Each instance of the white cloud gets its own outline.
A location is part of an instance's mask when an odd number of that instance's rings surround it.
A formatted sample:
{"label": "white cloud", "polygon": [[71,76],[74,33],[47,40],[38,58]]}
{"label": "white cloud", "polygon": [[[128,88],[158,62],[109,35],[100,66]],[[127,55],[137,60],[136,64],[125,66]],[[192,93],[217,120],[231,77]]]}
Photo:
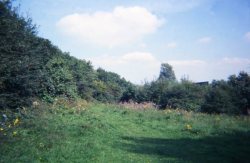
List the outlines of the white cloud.
{"label": "white cloud", "polygon": [[101,57],[89,58],[92,62],[95,67],[101,67],[109,71],[115,72],[119,74],[126,79],[134,83],[139,84],[146,79],[148,81],[150,81],[157,78],[159,74],[160,70],[160,66],[162,62],[172,65],[177,78],[180,79],[184,76],[189,77],[189,79],[195,82],[204,81],[210,81],[214,79],[218,80],[223,79],[227,79],[230,75],[237,74],[241,71],[245,71],[249,72],[250,66],[250,59],[246,58],[223,58],[216,60],[201,60],[197,59],[189,60],[169,60],[161,61],[155,58],[153,54],[145,52],[132,52],[118,56],[114,56],[104,55]]}
{"label": "white cloud", "polygon": [[177,43],[176,42],[172,42],[167,44],[167,48],[168,48],[172,49],[177,47]]}
{"label": "white cloud", "polygon": [[120,6],[114,8],[113,12],[105,12],[85,13],[81,14],[77,13],[66,16],[62,18],[57,22],[57,26],[62,32],[62,33],[85,42],[89,42],[105,46],[112,47],[124,44],[133,42],[141,38],[146,35],[154,32],[163,24],[163,20],[158,18],[157,16],[153,14],[145,8],[141,7],[124,7]]}
{"label": "white cloud", "polygon": [[250,32],[248,32],[245,34],[245,38],[249,41],[250,41]]}
{"label": "white cloud", "polygon": [[179,79],[185,75],[186,76],[188,75],[190,80],[197,81],[195,82],[202,81],[210,81],[213,79],[219,80],[222,79],[227,79],[230,75],[237,74],[241,71],[249,71],[250,65],[250,59],[244,58],[222,58],[222,59],[210,61],[198,60],[177,60],[167,61],[168,63],[172,65],[176,75]]}
{"label": "white cloud", "polygon": [[154,62],[156,59],[151,55],[153,54],[142,52],[134,52],[126,54],[121,57],[122,60],[125,61],[129,62],[130,61],[145,62]]}
{"label": "white cloud", "polygon": [[210,37],[204,37],[199,39],[198,38],[198,42],[202,44],[206,44],[211,42],[212,40],[212,38]]}
{"label": "white cloud", "polygon": [[206,62],[201,60],[172,60],[167,62],[170,64],[176,66],[198,66],[206,64]]}
{"label": "white cloud", "polygon": [[144,43],[142,43],[138,45],[140,46],[138,47],[142,48],[146,48],[148,46]]}
{"label": "white cloud", "polygon": [[240,58],[234,57],[236,58],[230,58],[226,57],[222,59],[221,62],[218,63],[226,64],[239,65],[246,64],[250,64],[250,59],[244,58]]}
{"label": "white cloud", "polygon": [[115,72],[124,77],[132,82],[139,84],[141,84],[141,82],[145,80],[150,81],[154,79],[155,77],[159,75],[160,67],[160,63],[151,53],[143,52],[133,52],[118,56],[111,56],[105,55],[101,57],[89,58],[92,62],[95,67],[101,67],[109,71]]}
{"label": "white cloud", "polygon": [[209,71],[205,70],[207,69],[207,65],[206,61],[200,60],[171,60],[166,62],[172,65],[177,78],[179,79],[183,77],[184,76],[188,76],[190,80],[197,81],[203,81],[202,77]]}

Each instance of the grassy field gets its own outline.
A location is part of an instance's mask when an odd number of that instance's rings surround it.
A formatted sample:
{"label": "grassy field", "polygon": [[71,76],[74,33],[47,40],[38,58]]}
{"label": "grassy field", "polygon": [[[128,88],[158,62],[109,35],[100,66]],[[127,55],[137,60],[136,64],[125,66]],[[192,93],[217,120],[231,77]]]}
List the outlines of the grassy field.
{"label": "grassy field", "polygon": [[250,162],[250,118],[241,116],[210,115],[167,110],[163,111],[151,110],[140,110],[126,109],[118,106],[99,104],[93,104],[77,109],[74,107],[56,106],[40,109],[34,109],[18,120],[18,123],[5,128],[0,132],[0,162],[4,162],[8,163],[15,162],[84,162],[101,162],[105,163],[112,162],[153,162],[240,162]]}

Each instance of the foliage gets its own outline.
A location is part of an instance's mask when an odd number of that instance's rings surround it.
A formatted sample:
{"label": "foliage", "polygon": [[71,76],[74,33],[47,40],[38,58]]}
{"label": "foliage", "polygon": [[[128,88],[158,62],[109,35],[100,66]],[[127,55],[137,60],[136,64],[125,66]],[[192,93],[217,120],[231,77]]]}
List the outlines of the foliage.
{"label": "foliage", "polygon": [[165,80],[155,80],[157,81],[153,81],[150,83],[145,83],[143,87],[141,86],[136,87],[133,89],[130,88],[126,93],[126,97],[124,101],[128,101],[130,100],[135,101],[141,103],[150,101],[154,103],[163,109],[168,108],[177,109],[177,108],[186,110],[199,111],[200,111],[200,108],[204,101],[205,95],[207,92],[208,87],[206,86],[201,86],[186,80],[185,82],[184,79],[181,83]]}
{"label": "foliage", "polygon": [[40,98],[48,102],[53,102],[53,99],[58,96],[62,96],[69,100],[79,98],[77,97],[88,100],[94,100],[94,99],[107,102],[115,102],[119,100],[130,83],[120,77],[119,75],[99,69],[95,72],[91,63],[84,60],[80,60],[73,57],[68,54],[63,52],[55,46],[48,40],[41,38],[36,35],[36,26],[32,24],[31,19],[27,19],[19,15],[16,8],[13,8],[11,1],[1,1],[0,2],[0,57],[0,109],[7,108],[16,108],[22,106],[30,106],[34,98]]}
{"label": "foliage", "polygon": [[162,80],[175,81],[176,79],[175,74],[173,70],[172,66],[167,63],[162,63],[161,66],[160,74],[158,80]]}
{"label": "foliage", "polygon": [[[160,108],[164,109],[168,108],[177,109],[181,109],[191,111],[211,113],[241,114],[249,114],[250,94],[250,78],[248,74],[244,72],[240,72],[238,76],[234,75],[229,77],[228,81],[220,80],[222,81],[214,81],[209,85],[203,85],[199,84],[183,79],[179,82],[165,78],[161,77],[163,70],[161,70],[160,76],[158,80],[146,83],[142,86],[133,86],[128,88],[124,93],[121,99],[122,102],[134,101],[139,103],[148,102],[152,102],[159,106]],[[168,64],[165,64],[161,67],[168,67]],[[171,74],[175,74],[174,73],[171,69]]]}
{"label": "foliage", "polygon": [[171,108],[178,109],[176,108],[192,111],[200,111],[200,108],[204,101],[205,94],[207,93],[207,86],[203,86],[197,85],[189,81],[182,81],[182,83],[179,83],[174,85],[166,90],[161,97],[160,101],[160,105],[164,108]]}
{"label": "foliage", "polygon": [[132,84],[128,82],[123,78],[122,78],[117,74],[112,72],[108,72],[101,68],[98,68],[97,71],[97,80],[95,81],[95,85],[94,98],[100,101],[105,102],[120,102],[118,101],[122,98],[123,94]]}
{"label": "foliage", "polygon": [[240,72],[238,76],[234,75],[230,76],[228,82],[228,83],[232,88],[233,86],[234,98],[238,99],[237,100],[236,104],[239,108],[239,113],[247,114],[247,113],[250,108],[250,77],[248,73],[244,72]]}
{"label": "foliage", "polygon": [[211,85],[211,88],[206,96],[205,102],[203,106],[202,105],[202,110],[203,112],[214,113],[219,113],[240,114],[247,114],[250,104],[250,77],[247,73],[243,72],[240,72],[238,76],[234,75],[230,76],[228,81],[213,81]]}
{"label": "foliage", "polygon": [[38,98],[48,102],[53,103],[55,98],[60,97],[70,101],[80,98],[90,101],[99,101],[107,103],[113,103],[133,101],[139,103],[148,102],[152,102],[164,109],[168,108],[189,110],[193,111],[211,113],[246,114],[250,111],[250,78],[247,73],[241,72],[238,76],[234,75],[230,76],[228,81],[214,81],[209,86],[199,85],[187,80],[177,81],[172,66],[167,63],[162,64],[159,76],[157,80],[140,85],[135,85],[127,81],[115,73],[106,71],[100,67],[95,71],[89,61],[81,60],[74,58],[68,53],[63,52],[46,39],[41,38],[37,36],[36,25],[33,24],[30,18],[25,18],[18,13],[18,8],[13,8],[11,0],[0,0],[0,92],[0,109],[4,109],[9,108],[14,109],[25,106],[31,106],[34,100]]}
{"label": "foliage", "polygon": [[[35,36],[36,32],[35,27],[31,22],[31,19],[26,19],[21,17],[17,14],[16,9],[12,9],[10,1],[0,1],[0,45],[0,90],[0,107],[14,107],[17,105],[30,103],[30,98],[38,94],[43,91],[44,87],[40,84],[46,80],[42,65],[47,61],[48,57],[40,55],[46,50],[42,47],[49,42],[45,40]],[[12,101],[18,101],[16,103]]]}
{"label": "foliage", "polygon": [[234,105],[233,100],[233,91],[231,87],[225,81],[221,80],[223,81],[213,81],[212,84],[211,88],[207,95],[206,96],[206,100],[203,106],[202,105],[202,110],[203,112],[212,113],[230,113],[237,112],[237,107]]}
{"label": "foliage", "polygon": [[73,81],[73,76],[70,69],[69,65],[66,60],[59,56],[56,56],[50,60],[46,65],[46,68],[48,72],[49,77],[51,78],[52,84],[49,90],[50,90],[49,94],[57,96],[58,95],[63,95],[67,97],[75,97],[76,89],[77,89],[75,84]]}

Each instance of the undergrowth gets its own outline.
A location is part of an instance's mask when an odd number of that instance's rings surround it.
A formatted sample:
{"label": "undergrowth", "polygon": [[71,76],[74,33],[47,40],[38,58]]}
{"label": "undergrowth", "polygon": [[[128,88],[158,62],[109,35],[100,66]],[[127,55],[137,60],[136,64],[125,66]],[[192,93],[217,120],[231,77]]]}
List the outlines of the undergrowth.
{"label": "undergrowth", "polygon": [[130,109],[115,105],[99,104],[89,104],[83,101],[79,101],[71,104],[59,100],[53,105],[42,105],[27,109],[19,113],[13,114],[13,118],[5,124],[0,132],[0,162],[248,162],[250,159],[249,153],[250,139],[250,118],[246,116],[211,115],[174,110],[164,110],[150,109],[140,110]]}

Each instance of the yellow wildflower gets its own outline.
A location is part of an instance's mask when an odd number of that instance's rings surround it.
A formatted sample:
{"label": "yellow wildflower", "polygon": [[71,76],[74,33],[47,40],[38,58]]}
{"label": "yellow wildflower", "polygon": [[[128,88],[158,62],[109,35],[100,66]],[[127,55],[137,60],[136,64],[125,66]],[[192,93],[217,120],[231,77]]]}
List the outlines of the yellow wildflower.
{"label": "yellow wildflower", "polygon": [[15,125],[19,124],[20,121],[17,117],[14,122],[14,126],[17,126]]}
{"label": "yellow wildflower", "polygon": [[13,136],[16,136],[17,134],[17,132],[15,130],[13,133]]}
{"label": "yellow wildflower", "polygon": [[0,131],[3,131],[5,129],[1,128],[0,127]]}
{"label": "yellow wildflower", "polygon": [[186,125],[186,129],[191,130],[192,128],[192,126],[188,124]]}

